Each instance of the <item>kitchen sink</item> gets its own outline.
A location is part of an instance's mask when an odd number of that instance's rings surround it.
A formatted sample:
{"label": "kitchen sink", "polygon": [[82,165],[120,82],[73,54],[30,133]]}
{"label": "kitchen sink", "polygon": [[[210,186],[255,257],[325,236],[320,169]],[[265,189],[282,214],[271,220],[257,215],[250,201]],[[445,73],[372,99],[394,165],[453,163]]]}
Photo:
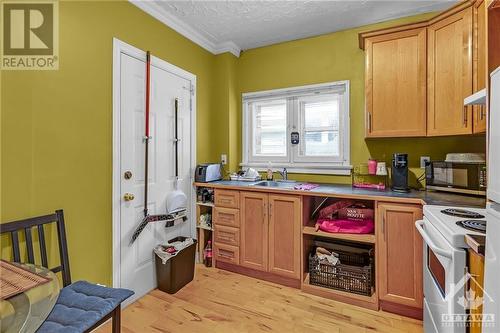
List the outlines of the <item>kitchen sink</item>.
{"label": "kitchen sink", "polygon": [[296,182],[294,181],[290,181],[286,180],[288,181],[262,181],[254,184],[254,186],[272,187],[277,188],[292,188],[295,186]]}

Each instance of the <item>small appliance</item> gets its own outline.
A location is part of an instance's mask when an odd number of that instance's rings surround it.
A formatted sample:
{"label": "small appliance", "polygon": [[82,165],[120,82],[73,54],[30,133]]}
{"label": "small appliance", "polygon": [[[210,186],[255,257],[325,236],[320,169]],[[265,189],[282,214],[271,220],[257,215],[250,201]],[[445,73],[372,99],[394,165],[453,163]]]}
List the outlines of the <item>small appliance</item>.
{"label": "small appliance", "polygon": [[433,190],[486,196],[487,179],[486,174],[486,166],[484,154],[448,154],[445,161],[432,161],[427,163],[425,168],[426,182],[426,189]]}
{"label": "small appliance", "polygon": [[468,297],[469,286],[473,282],[467,274],[467,250],[468,246],[465,240],[465,235],[484,236],[487,222],[485,209],[479,208],[445,207],[447,206],[425,205],[423,209],[423,219],[416,222],[416,227],[423,239],[424,254],[423,259],[424,293],[424,333],[466,333],[468,308],[462,303]]}
{"label": "small appliance", "polygon": [[200,164],[196,167],[195,172],[195,181],[198,182],[210,182],[220,180],[222,179],[221,166],[221,164],[215,163],[208,163],[204,164]]}
{"label": "small appliance", "polygon": [[393,155],[392,166],[392,190],[398,192],[409,192],[408,181],[408,154],[404,153],[396,153]]}

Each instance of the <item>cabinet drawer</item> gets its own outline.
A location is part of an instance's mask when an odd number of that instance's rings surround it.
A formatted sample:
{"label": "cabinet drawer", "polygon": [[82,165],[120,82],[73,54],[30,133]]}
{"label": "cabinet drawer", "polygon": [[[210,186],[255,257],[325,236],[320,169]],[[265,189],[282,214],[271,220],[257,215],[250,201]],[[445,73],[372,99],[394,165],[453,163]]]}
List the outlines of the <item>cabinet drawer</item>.
{"label": "cabinet drawer", "polygon": [[239,264],[239,248],[235,246],[225,244],[215,243],[214,244],[214,248],[215,260],[234,264]]}
{"label": "cabinet drawer", "polygon": [[238,228],[236,228],[225,226],[216,225],[214,228],[214,242],[230,245],[237,246],[239,246],[239,240],[240,232]]}
{"label": "cabinet drawer", "polygon": [[227,190],[222,190],[216,189],[215,192],[215,206],[219,207],[234,208],[239,208],[239,191]]}
{"label": "cabinet drawer", "polygon": [[233,227],[240,227],[240,213],[238,209],[225,208],[219,207],[214,207],[213,212],[213,219],[214,225],[223,225]]}

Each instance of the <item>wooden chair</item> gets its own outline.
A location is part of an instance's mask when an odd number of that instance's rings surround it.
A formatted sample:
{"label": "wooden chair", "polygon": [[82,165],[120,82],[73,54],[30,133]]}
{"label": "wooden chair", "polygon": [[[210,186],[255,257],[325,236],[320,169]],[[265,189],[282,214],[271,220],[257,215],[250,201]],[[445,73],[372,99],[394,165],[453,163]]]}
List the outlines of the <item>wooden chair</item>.
{"label": "wooden chair", "polygon": [[[27,259],[27,263],[40,265],[49,269],[48,262],[45,236],[44,225],[56,224],[58,240],[60,260],[60,265],[49,270],[55,273],[61,272],[62,276],[63,286],[65,287],[71,284],[71,280],[66,235],[63,210],[58,210],[53,214],[25,219],[7,223],[0,224],[0,234],[10,233],[12,243],[13,261],[20,263],[21,261],[20,253],[19,232],[23,232],[25,237]],[[35,263],[32,229],[36,226],[40,251],[41,262]]]}
{"label": "wooden chair", "polygon": [[[6,223],[0,225],[0,234],[9,233],[12,243],[13,258],[15,262],[21,262],[19,235],[20,232],[24,233],[25,239],[27,259],[28,263],[41,265],[48,268],[48,261],[44,226],[50,224],[56,224],[60,262],[60,266],[49,269],[55,273],[61,272],[62,276],[63,286],[56,305],[44,324],[39,328],[38,332],[55,332],[55,327],[60,327],[60,322],[75,329],[74,324],[79,332],[90,332],[112,318],[112,333],[120,333],[121,309],[121,302],[131,296],[134,292],[124,289],[107,288],[81,281],[72,284],[71,279],[63,210],[58,210],[53,214],[47,215]],[[107,297],[107,303],[94,305],[103,312],[101,313],[95,309],[87,313],[81,312],[78,318],[68,318],[65,311],[68,307],[66,303],[72,303],[83,294],[96,298]],[[32,232],[35,227],[37,231],[41,262],[36,264],[35,259]],[[114,297],[116,301],[109,309],[105,309],[109,304],[109,299]],[[82,300],[82,304],[89,303]]]}

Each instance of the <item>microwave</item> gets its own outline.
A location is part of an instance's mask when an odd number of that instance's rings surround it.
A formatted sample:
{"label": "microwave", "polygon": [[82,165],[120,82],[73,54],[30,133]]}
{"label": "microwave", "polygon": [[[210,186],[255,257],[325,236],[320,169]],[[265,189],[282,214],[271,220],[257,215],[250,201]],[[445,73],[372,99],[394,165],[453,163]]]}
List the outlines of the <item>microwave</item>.
{"label": "microwave", "polygon": [[486,166],[485,162],[473,163],[454,162],[440,161],[432,161],[427,163],[425,168],[426,188],[430,190],[443,191],[486,196],[487,181]]}

